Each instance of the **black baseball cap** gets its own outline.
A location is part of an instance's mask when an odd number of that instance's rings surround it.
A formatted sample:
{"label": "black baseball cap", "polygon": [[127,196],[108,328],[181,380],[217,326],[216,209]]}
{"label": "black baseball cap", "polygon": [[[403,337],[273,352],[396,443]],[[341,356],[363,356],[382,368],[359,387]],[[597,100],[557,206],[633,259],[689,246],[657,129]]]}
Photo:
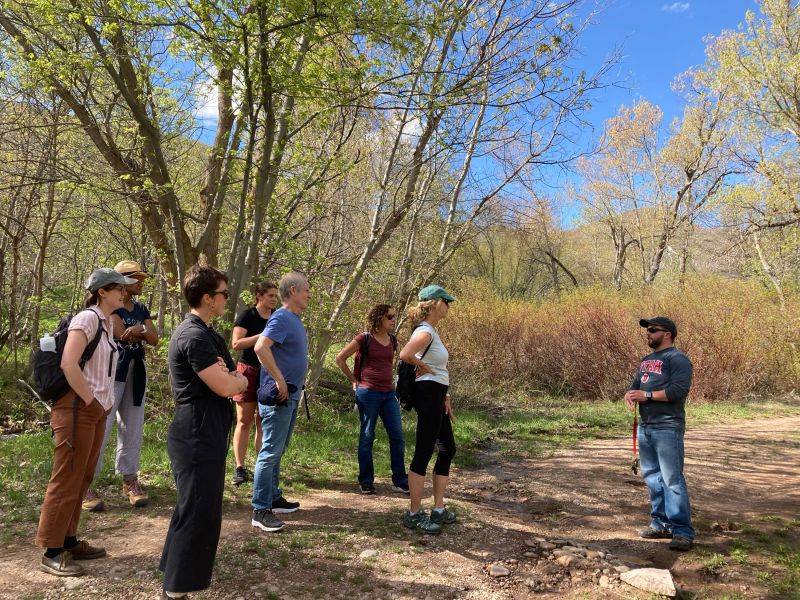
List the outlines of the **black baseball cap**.
{"label": "black baseball cap", "polygon": [[640,319],[639,323],[641,327],[648,327],[652,325],[660,327],[670,332],[672,335],[673,341],[677,336],[677,328],[674,322],[669,318],[662,316],[657,316],[649,319]]}

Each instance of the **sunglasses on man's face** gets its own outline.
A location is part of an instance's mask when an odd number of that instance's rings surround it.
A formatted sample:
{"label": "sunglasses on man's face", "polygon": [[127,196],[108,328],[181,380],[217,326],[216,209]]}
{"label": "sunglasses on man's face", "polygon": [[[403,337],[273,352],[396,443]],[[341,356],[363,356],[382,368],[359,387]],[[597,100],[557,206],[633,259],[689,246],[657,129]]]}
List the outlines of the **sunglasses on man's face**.
{"label": "sunglasses on man's face", "polygon": [[452,301],[450,301],[446,299],[442,299],[445,304],[449,307],[449,306],[451,302]]}
{"label": "sunglasses on man's face", "polygon": [[650,327],[646,329],[647,332],[653,334],[651,333],[661,332],[665,332],[668,330],[658,328]]}
{"label": "sunglasses on man's face", "polygon": [[211,295],[214,296],[219,294],[223,295],[226,300],[229,299],[229,292],[226,288],[226,290],[212,292]]}

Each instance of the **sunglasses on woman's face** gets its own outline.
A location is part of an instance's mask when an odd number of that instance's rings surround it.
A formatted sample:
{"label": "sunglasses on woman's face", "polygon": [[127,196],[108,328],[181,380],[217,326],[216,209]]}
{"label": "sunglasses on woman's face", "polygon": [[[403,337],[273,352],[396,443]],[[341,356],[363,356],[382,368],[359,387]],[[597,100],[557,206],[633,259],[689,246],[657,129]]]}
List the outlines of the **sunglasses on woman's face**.
{"label": "sunglasses on woman's face", "polygon": [[386,317],[385,318],[389,319],[387,320],[392,320],[392,321],[396,319],[396,314],[388,314],[384,316]]}
{"label": "sunglasses on woman's face", "polygon": [[452,301],[450,301],[446,299],[442,299],[445,304],[449,307],[449,306],[451,302]]}

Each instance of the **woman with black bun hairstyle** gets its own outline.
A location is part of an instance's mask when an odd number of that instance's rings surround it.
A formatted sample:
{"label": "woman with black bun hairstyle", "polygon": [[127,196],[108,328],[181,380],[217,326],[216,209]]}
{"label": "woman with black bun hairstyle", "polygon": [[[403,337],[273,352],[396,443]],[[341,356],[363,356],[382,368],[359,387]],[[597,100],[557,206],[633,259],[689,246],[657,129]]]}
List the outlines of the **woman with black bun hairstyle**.
{"label": "woman with black bun hairstyle", "polygon": [[260,364],[254,351],[254,347],[279,301],[278,287],[273,283],[267,281],[256,284],[254,291],[256,301],[255,305],[244,310],[235,319],[231,343],[233,349],[242,352],[236,370],[248,379],[248,387],[244,392],[233,397],[236,408],[237,418],[233,438],[233,446],[236,465],[232,481],[234,485],[239,486],[251,480],[251,475],[245,466],[245,460],[251,428],[255,420],[256,430],[254,441],[255,454],[259,453],[262,443],[262,428],[261,419],[257,418],[258,408],[256,395],[260,384]]}

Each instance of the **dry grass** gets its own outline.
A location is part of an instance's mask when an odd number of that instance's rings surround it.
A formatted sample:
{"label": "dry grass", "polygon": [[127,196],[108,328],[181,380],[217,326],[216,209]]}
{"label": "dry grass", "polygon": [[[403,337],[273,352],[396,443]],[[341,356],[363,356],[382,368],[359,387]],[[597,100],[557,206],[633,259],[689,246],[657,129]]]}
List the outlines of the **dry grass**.
{"label": "dry grass", "polygon": [[[712,400],[744,397],[757,393],[782,393],[796,388],[800,367],[794,345],[800,337],[800,324],[781,313],[778,303],[767,290],[755,283],[705,278],[689,280],[684,286],[657,286],[620,292],[605,288],[587,288],[537,303],[503,299],[484,288],[461,289],[451,317],[443,322],[443,335],[451,353],[451,370],[461,391],[497,388],[500,381],[511,388],[587,398],[619,398],[628,387],[640,358],[648,352],[643,331],[637,323],[642,316],[667,315],[675,320],[680,330],[676,345],[687,353],[695,366],[692,397]],[[800,296],[791,297],[787,315],[799,314]]]}

